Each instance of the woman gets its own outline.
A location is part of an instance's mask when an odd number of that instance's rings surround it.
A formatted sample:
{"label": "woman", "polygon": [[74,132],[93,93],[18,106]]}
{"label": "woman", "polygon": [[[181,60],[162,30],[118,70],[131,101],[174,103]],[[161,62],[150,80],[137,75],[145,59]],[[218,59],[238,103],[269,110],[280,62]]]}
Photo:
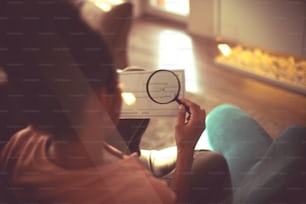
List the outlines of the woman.
{"label": "woman", "polygon": [[[190,120],[185,120],[186,112],[183,105],[179,110],[175,137],[178,151],[175,171],[169,189],[166,183],[153,177],[140,163],[136,154],[126,155],[104,142],[108,138],[118,138],[116,127],[119,117],[121,105],[121,94],[118,84],[118,77],[113,66],[112,58],[107,47],[97,34],[91,31],[79,16],[78,9],[79,1],[59,1],[47,2],[30,0],[19,3],[2,2],[1,8],[3,13],[10,17],[3,27],[8,35],[1,36],[1,43],[9,49],[0,57],[1,65],[5,68],[10,86],[9,98],[19,105],[27,120],[28,126],[14,135],[2,151],[1,169],[8,174],[8,183],[19,201],[28,202],[51,203],[59,202],[80,203],[180,203],[188,200],[190,188],[190,174],[193,158],[193,149],[205,126],[205,112],[197,105],[186,99],[181,100],[190,108],[191,116]],[[227,166],[221,156],[215,154],[216,160]]]}

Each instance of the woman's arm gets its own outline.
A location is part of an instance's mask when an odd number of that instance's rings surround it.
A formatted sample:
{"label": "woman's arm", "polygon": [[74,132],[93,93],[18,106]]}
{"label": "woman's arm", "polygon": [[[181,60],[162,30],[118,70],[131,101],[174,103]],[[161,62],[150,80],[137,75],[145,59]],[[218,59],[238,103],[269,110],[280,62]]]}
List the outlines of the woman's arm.
{"label": "woman's arm", "polygon": [[182,99],[182,102],[190,108],[191,118],[186,122],[186,111],[183,105],[181,105],[178,116],[175,131],[175,137],[177,148],[177,158],[176,167],[173,178],[171,183],[171,187],[175,192],[177,197],[176,201],[179,203],[186,202],[188,198],[189,194],[190,186],[190,178],[191,168],[193,160],[193,154],[194,148],[205,127],[205,111],[201,109],[198,105],[186,99]]}

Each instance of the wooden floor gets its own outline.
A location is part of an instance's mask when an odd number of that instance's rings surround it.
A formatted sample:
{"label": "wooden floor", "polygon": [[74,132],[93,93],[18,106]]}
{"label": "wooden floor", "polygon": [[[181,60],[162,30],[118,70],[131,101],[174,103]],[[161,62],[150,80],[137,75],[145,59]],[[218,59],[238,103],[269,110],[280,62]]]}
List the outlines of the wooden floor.
{"label": "wooden floor", "polygon": [[306,96],[288,91],[247,77],[225,68],[215,65],[213,59],[217,52],[215,42],[209,39],[192,36],[188,33],[183,25],[176,24],[168,22],[151,17],[147,17],[135,20],[130,34],[129,43],[129,54],[130,64],[148,69],[166,68],[171,69],[184,68],[186,73],[186,88],[188,92],[201,97],[204,100],[199,103],[209,112],[214,107],[223,103],[229,103],[234,104],[242,108],[251,114],[270,134],[274,139],[283,129],[292,124],[298,124],[306,126]]}

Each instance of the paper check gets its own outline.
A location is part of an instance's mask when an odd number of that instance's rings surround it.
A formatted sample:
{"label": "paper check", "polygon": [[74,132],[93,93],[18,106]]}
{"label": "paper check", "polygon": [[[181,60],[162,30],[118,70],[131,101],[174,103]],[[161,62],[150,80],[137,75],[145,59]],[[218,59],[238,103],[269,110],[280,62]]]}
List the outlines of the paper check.
{"label": "paper check", "polygon": [[[163,117],[176,117],[178,112],[178,105],[175,101],[168,104],[160,104],[156,103],[150,99],[147,93],[146,88],[147,81],[150,76],[154,71],[125,71],[119,73],[119,77],[120,85],[122,92],[122,96],[123,100],[121,113],[120,118],[124,119],[131,118],[140,118]],[[185,81],[184,70],[171,70],[176,74],[181,84],[181,90],[180,88],[179,98],[183,98],[185,93]]]}

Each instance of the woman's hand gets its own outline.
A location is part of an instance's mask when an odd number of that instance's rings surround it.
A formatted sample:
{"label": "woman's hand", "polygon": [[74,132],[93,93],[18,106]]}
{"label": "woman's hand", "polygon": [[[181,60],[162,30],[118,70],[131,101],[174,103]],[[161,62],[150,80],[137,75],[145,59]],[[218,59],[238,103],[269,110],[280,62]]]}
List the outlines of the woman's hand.
{"label": "woman's hand", "polygon": [[[189,194],[190,188],[190,173],[193,161],[193,154],[194,148],[203,131],[205,128],[205,118],[206,116],[205,111],[200,108],[200,106],[190,101],[185,99],[181,99],[181,101],[184,105],[181,105],[180,104],[180,108],[175,129],[175,138],[177,146],[177,158],[175,171],[173,177],[171,184],[171,188],[175,191],[176,195],[176,203],[183,203],[188,201]],[[190,118],[186,120],[186,114],[185,105],[189,107],[190,113]]]}
{"label": "woman's hand", "polygon": [[186,121],[186,111],[184,106],[180,104],[179,111],[179,112],[175,129],[175,138],[178,150],[184,149],[193,150],[204,129],[205,129],[205,119],[206,115],[204,110],[198,105],[186,99],[180,99],[182,103],[189,107],[190,111],[190,119]]}

